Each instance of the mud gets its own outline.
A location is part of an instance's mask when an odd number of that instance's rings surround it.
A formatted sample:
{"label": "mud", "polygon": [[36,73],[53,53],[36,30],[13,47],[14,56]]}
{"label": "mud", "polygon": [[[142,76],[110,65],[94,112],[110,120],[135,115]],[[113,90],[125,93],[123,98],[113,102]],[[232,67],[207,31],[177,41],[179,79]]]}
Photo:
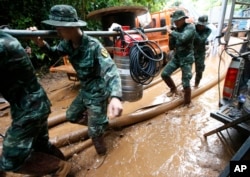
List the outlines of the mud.
{"label": "mud", "polygon": [[[64,114],[74,97],[78,93],[79,86],[77,82],[69,81],[65,73],[50,73],[40,81],[48,94],[52,104],[52,112],[49,120],[58,115],[62,115],[62,120],[50,127],[50,137],[52,142],[58,145],[67,156],[72,165],[70,176],[81,177],[140,177],[168,177],[172,176],[183,177],[201,177],[199,176],[213,177],[218,176],[231,158],[233,154],[240,146],[244,139],[235,129],[228,129],[222,132],[226,139],[227,145],[215,134],[210,136],[205,139],[203,135],[207,132],[213,130],[223,124],[210,117],[210,111],[218,109],[219,92],[217,82],[218,58],[211,57],[206,60],[207,64],[203,79],[200,88],[196,89],[192,88],[192,107],[188,108],[182,106],[182,88],[180,85],[180,74],[178,71],[173,77],[177,84],[180,95],[175,98],[169,99],[165,94],[168,90],[164,83],[156,79],[156,84],[144,90],[143,97],[141,100],[134,102],[124,102],[124,111],[121,118],[113,118],[109,121],[114,124],[106,133],[105,140],[108,147],[108,152],[106,156],[100,157],[97,155],[91,142],[86,135],[87,127],[68,123],[64,119]],[[3,135],[10,123],[10,118],[8,113],[7,115],[0,117],[0,133]],[[222,76],[229,62],[225,60],[223,61]],[[23,175],[8,173],[7,177],[18,177]],[[206,88],[213,80],[215,83]],[[138,118],[139,117],[141,121],[133,121]],[[68,135],[64,140],[59,139]],[[175,107],[168,106],[175,104]]]}

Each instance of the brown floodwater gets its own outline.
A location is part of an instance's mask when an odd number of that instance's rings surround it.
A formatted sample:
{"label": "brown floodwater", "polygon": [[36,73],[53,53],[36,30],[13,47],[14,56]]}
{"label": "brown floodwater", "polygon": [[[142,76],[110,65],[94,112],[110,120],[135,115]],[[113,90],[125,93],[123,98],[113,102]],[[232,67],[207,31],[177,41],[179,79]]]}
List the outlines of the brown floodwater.
{"label": "brown floodwater", "polygon": [[[180,76],[180,72],[173,73],[173,78],[178,87],[180,95],[171,99],[166,96],[168,89],[164,83],[158,78],[155,79],[156,83],[146,88],[143,93],[143,98],[134,102],[123,102],[124,110],[123,115],[119,118],[112,118],[110,121],[112,126],[106,133],[105,139],[108,149],[107,155],[103,157],[99,157],[96,153],[89,139],[80,138],[73,142],[68,138],[66,143],[60,146],[64,153],[71,151],[68,161],[72,163],[72,168],[70,176],[81,177],[171,177],[217,177],[227,164],[233,155],[232,150],[236,151],[240,146],[244,139],[244,137],[232,128],[222,131],[222,133],[227,141],[222,141],[220,136],[216,134],[209,136],[205,139],[204,134],[224,124],[210,117],[210,112],[218,109],[219,92],[217,80],[219,60],[218,57],[210,57],[206,59],[206,67],[200,87],[197,89],[192,88],[192,107],[188,108],[182,106],[182,91]],[[58,77],[55,75],[51,74],[41,81],[48,94],[52,103],[52,111],[50,119],[59,114],[64,113],[79,89],[78,84],[67,80],[66,75]],[[50,128],[50,137],[53,143],[59,145],[58,140],[67,134],[72,138],[79,130],[86,129],[86,127],[72,124],[62,121],[61,123]],[[0,117],[0,133],[4,134],[10,122],[9,116]],[[226,56],[221,65],[221,76],[225,72],[230,60]],[[12,173],[8,173],[7,177],[18,177],[23,175],[17,175]],[[81,143],[89,144],[81,149],[77,149]],[[81,135],[86,135],[86,131],[83,131]],[[223,81],[219,84],[223,86]]]}
{"label": "brown floodwater", "polygon": [[[109,151],[102,165],[97,168],[95,167],[99,162],[99,158],[94,155],[95,153],[92,146],[83,153],[79,155],[75,155],[72,159],[77,159],[85,165],[78,167],[84,169],[80,172],[75,175],[81,177],[81,176],[92,177],[96,176],[109,177],[115,176],[120,177],[151,177],[155,176],[160,177],[170,177],[174,176],[181,177],[217,177],[233,155],[229,153],[228,149],[216,134],[209,136],[205,139],[203,135],[207,132],[223,125],[209,116],[210,112],[218,108],[218,92],[217,87],[214,87],[203,94],[193,99],[193,108],[179,107],[165,112],[149,120],[132,125],[120,131],[112,130],[106,138],[108,145]],[[231,148],[232,142],[240,143],[239,134],[232,129],[223,132]],[[93,160],[87,155],[92,153]],[[89,164],[83,161],[93,162]],[[240,146],[236,146],[235,150]]]}

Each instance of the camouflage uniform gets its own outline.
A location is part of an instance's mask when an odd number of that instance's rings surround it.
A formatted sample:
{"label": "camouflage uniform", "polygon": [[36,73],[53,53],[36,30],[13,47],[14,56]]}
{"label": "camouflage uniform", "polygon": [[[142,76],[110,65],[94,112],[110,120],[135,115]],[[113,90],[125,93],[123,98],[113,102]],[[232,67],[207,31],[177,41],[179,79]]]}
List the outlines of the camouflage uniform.
{"label": "camouflage uniform", "polygon": [[[195,66],[196,75],[195,78],[195,86],[198,86],[200,81],[202,77],[202,74],[205,68],[205,61],[206,45],[207,39],[209,36],[211,32],[211,29],[206,26],[207,20],[208,19],[206,15],[204,16],[199,17],[198,22],[196,26],[196,29],[194,41],[194,48]],[[197,25],[204,25],[204,29],[200,30],[201,29],[198,29]]]}
{"label": "camouflage uniform", "polygon": [[162,75],[161,75],[163,79],[169,77],[173,72],[179,68],[181,68],[182,74],[182,82],[183,88],[190,87],[190,81],[192,77],[192,64],[194,61],[193,42],[195,30],[194,25],[186,23],[183,27],[172,32],[170,37],[169,46],[171,50],[175,50],[174,56],[173,57],[165,67],[163,70]]}
{"label": "camouflage uniform", "polygon": [[87,110],[88,116],[88,132],[90,137],[95,137],[103,134],[107,126],[108,122],[107,113],[107,109],[108,99],[111,97],[115,97],[122,98],[121,84],[121,80],[116,66],[106,49],[102,45],[98,40],[86,35],[82,35],[82,41],[81,46],[76,49],[73,49],[71,42],[63,40],[56,46],[50,48],[47,44],[43,49],[49,56],[53,58],[57,58],[64,55],[68,55],[69,59],[77,74],[79,81],[80,79],[81,88],[78,95],[73,101],[66,113],[67,119],[72,122],[76,122],[83,117],[83,113]]}
{"label": "camouflage uniform", "polygon": [[5,33],[0,31],[0,92],[3,96],[10,104],[12,122],[5,135],[3,143],[2,155],[0,159],[0,169],[7,171],[14,171],[18,169],[30,155],[32,151],[46,151],[51,145],[49,142],[47,120],[50,110],[50,103],[44,90],[40,85],[36,77],[34,69],[25,51],[17,40],[11,36]]}

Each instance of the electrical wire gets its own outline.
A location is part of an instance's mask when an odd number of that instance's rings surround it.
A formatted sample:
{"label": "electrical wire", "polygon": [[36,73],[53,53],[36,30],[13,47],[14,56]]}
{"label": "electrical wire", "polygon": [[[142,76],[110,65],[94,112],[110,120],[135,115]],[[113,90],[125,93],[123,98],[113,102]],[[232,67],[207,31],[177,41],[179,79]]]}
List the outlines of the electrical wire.
{"label": "electrical wire", "polygon": [[[144,85],[148,85],[154,78],[156,76],[159,74],[161,67],[160,61],[162,60],[164,56],[162,50],[158,44],[154,41],[148,40],[146,35],[145,35],[138,29],[136,29],[142,38],[144,40],[138,40],[128,33],[120,28],[115,29],[115,30],[120,32],[121,34],[121,38],[123,46],[123,50],[128,48],[129,49],[129,53],[130,65],[129,64],[130,74],[131,78],[137,83]],[[130,42],[125,41],[124,39],[124,35],[128,36],[131,40]],[[158,58],[157,48],[160,52],[160,56]]]}
{"label": "electrical wire", "polygon": [[4,138],[5,136],[4,135],[0,133],[0,137]]}
{"label": "electrical wire", "polygon": [[222,58],[222,54],[224,53],[225,49],[223,49],[223,50],[220,54],[219,58],[218,73],[218,87],[219,101],[219,108],[221,105],[221,94],[220,89],[221,91],[220,82],[220,69]]}
{"label": "electrical wire", "polygon": [[155,49],[152,44],[154,42],[150,41],[140,41],[133,45],[130,49],[129,55],[130,61],[130,74],[133,80],[138,83],[145,85],[149,84],[154,78],[156,76],[159,74],[161,67],[160,62],[163,58],[163,53],[160,58],[156,58],[157,54],[156,50]]}

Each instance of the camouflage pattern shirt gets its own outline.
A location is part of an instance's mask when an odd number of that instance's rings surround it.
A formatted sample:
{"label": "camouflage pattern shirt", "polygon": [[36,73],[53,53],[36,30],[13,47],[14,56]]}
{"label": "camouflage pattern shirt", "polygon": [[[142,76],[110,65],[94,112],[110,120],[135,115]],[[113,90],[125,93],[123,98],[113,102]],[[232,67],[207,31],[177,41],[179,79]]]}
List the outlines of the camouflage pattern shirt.
{"label": "camouflage pattern shirt", "polygon": [[205,48],[208,36],[210,35],[211,31],[211,29],[207,27],[206,26],[204,30],[198,30],[196,29],[194,41],[194,49],[195,55],[197,55],[201,54],[201,55],[205,54],[206,48]]}
{"label": "camouflage pattern shirt", "polygon": [[81,84],[82,88],[83,96],[97,102],[107,99],[109,97],[115,97],[122,98],[121,84],[121,80],[116,65],[112,59],[107,51],[98,40],[92,37],[83,34],[81,44],[77,49],[73,49],[71,41],[62,40],[57,46],[51,47],[47,45],[43,48],[44,50],[50,57],[55,59],[61,56],[68,55],[70,61],[76,72]]}
{"label": "camouflage pattern shirt", "polygon": [[17,170],[29,156],[34,147],[38,147],[45,150],[49,145],[48,131],[47,124],[47,119],[50,112],[50,107],[51,105],[46,93],[39,83],[36,77],[35,71],[28,56],[18,40],[7,34],[0,31],[0,92],[5,99],[10,103],[12,123],[10,125],[4,136],[2,152],[0,159],[0,170],[9,171]]}
{"label": "camouflage pattern shirt", "polygon": [[193,46],[193,42],[195,33],[195,29],[194,25],[186,23],[180,28],[178,28],[171,33],[170,37],[169,46],[171,50],[175,50],[175,54],[174,58],[179,61],[180,66],[181,66],[187,63],[188,64],[193,63],[194,59]]}
{"label": "camouflage pattern shirt", "polygon": [[[16,104],[16,105],[21,107],[26,112],[32,112],[36,109],[40,107],[44,104],[50,105],[49,101],[45,92],[41,87],[36,77],[35,71],[28,56],[18,40],[7,34],[1,31],[0,32],[0,82],[1,80],[0,88],[0,92],[7,101],[12,105]],[[48,109],[47,112],[51,112]]]}

